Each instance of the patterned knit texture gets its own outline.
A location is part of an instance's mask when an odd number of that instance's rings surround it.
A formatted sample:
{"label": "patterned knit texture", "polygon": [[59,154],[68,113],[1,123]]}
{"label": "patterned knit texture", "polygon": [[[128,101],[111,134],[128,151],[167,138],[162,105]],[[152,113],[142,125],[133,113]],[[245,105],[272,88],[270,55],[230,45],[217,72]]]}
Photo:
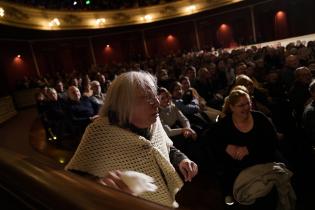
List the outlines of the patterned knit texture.
{"label": "patterned knit texture", "polygon": [[122,171],[129,170],[137,171],[149,175],[155,179],[155,183],[158,187],[157,192],[147,192],[140,195],[143,198],[164,205],[171,207],[177,207],[178,205],[175,200],[175,196],[182,186],[183,182],[170,162],[169,157],[169,148],[173,143],[167,136],[161,124],[160,119],[152,126],[152,137],[150,141],[143,137],[124,129],[109,124],[107,118],[99,118],[89,125],[84,134],[76,152],[65,168],[67,170],[76,170],[83,171],[98,177],[104,177],[109,171],[120,170]]}

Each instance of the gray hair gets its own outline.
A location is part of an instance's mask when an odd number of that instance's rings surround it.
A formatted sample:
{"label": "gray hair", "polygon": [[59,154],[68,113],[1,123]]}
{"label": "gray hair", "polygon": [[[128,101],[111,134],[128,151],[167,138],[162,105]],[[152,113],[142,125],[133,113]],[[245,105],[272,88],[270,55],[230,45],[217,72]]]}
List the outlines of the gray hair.
{"label": "gray hair", "polygon": [[141,92],[142,91],[146,93],[151,92],[155,95],[157,94],[157,81],[155,77],[149,73],[142,71],[131,71],[119,75],[111,84],[107,91],[105,100],[104,104],[100,110],[98,115],[105,117],[109,117],[109,113],[114,113],[117,121],[117,125],[123,126],[129,123],[137,92]]}
{"label": "gray hair", "polygon": [[315,91],[315,79],[313,79],[309,86],[309,92],[312,94],[313,91]]}
{"label": "gray hair", "polygon": [[90,86],[95,86],[100,85],[100,82],[96,80],[94,80],[90,82]]}

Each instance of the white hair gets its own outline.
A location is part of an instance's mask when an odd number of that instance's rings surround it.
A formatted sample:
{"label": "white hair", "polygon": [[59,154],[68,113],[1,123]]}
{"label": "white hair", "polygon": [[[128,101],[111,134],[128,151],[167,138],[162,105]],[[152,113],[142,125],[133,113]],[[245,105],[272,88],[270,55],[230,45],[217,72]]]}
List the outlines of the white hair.
{"label": "white hair", "polygon": [[91,86],[95,86],[100,85],[99,81],[95,80],[91,81],[90,84]]}
{"label": "white hair", "polygon": [[156,95],[157,91],[157,82],[155,77],[149,73],[141,71],[131,71],[122,74],[115,78],[115,79],[111,84],[107,91],[105,100],[104,104],[100,110],[98,115],[105,117],[109,117],[110,112],[115,114],[116,122],[119,126],[123,126],[129,123],[133,108],[135,99],[136,97],[136,93],[142,91],[146,93],[151,92]]}

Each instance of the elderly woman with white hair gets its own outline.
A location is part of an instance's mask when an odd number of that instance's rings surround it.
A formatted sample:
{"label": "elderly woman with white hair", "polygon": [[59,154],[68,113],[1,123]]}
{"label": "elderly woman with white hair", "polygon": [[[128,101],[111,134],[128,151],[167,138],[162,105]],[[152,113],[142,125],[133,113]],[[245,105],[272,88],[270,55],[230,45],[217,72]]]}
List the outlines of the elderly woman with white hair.
{"label": "elderly woman with white hair", "polygon": [[175,148],[165,132],[158,116],[159,101],[157,97],[157,89],[156,80],[150,73],[131,71],[120,75],[112,83],[107,92],[105,102],[100,111],[100,117],[90,124],[86,130],[79,146],[74,155],[66,167],[66,170],[72,170],[87,173],[96,177],[99,183],[125,191],[134,194],[134,189],[127,183],[123,181],[123,175],[125,171],[134,171],[146,174],[154,179],[157,190],[153,192],[145,192],[139,195],[142,198],[170,207],[177,207],[178,205],[175,200],[176,193],[181,189],[183,182],[175,168],[177,167],[185,181],[191,181],[198,171],[197,165],[188,159],[185,155]]}

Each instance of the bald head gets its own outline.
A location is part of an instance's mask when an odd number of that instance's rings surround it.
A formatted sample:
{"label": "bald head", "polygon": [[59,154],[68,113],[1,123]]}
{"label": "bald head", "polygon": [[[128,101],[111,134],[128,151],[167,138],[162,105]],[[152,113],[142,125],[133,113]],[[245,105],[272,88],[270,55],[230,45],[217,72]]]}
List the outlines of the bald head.
{"label": "bald head", "polygon": [[75,101],[79,101],[81,97],[81,94],[79,90],[76,86],[70,86],[68,89],[68,95],[70,99],[70,100]]}

